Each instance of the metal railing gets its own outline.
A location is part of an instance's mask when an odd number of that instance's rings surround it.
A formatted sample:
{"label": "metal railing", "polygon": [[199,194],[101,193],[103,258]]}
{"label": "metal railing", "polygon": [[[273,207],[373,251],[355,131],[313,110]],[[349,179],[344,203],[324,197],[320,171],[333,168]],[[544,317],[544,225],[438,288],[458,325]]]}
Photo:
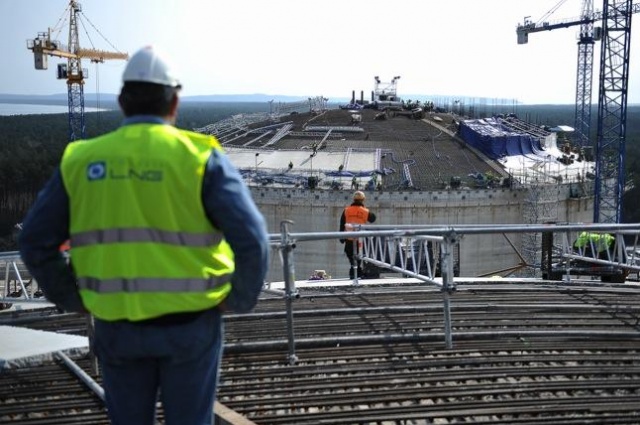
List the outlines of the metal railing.
{"label": "metal railing", "polygon": [[33,300],[41,296],[39,289],[35,280],[31,278],[30,274],[26,269],[23,264],[18,251],[11,251],[7,252],[0,252],[0,303],[9,303],[18,300]]}
{"label": "metal railing", "polygon": [[[560,236],[551,245],[556,255],[547,255],[547,267],[558,267],[565,263],[562,275],[564,281],[570,281],[577,268],[572,268],[568,261],[580,261],[587,264],[602,265],[618,271],[626,278],[628,273],[640,271],[639,257],[640,224],[571,224],[531,225],[514,224],[506,225],[461,225],[439,226],[395,225],[384,226],[357,225],[349,232],[318,232],[296,233],[290,231],[292,221],[282,221],[280,235],[270,235],[272,246],[280,251],[284,278],[284,288],[281,292],[268,286],[265,290],[273,294],[281,294],[286,302],[288,348],[288,359],[291,364],[296,362],[293,302],[299,295],[296,285],[294,265],[294,250],[300,243],[328,239],[354,238],[354,253],[358,261],[366,262],[387,271],[400,273],[404,276],[414,278],[426,284],[440,288],[443,296],[444,331],[446,348],[453,348],[453,335],[451,323],[451,295],[456,289],[453,254],[465,235],[524,233],[540,233]],[[612,234],[613,242],[605,248],[600,250],[576,246],[573,242],[581,232]],[[360,277],[356,273],[351,284],[358,286]]]}
{"label": "metal railing", "polygon": [[[286,220],[281,222],[280,233],[269,235],[272,248],[278,251],[282,263],[283,277],[282,290],[275,284],[266,284],[263,292],[284,297],[287,325],[288,360],[292,364],[297,362],[293,304],[300,295],[296,286],[294,252],[298,245],[308,242],[332,239],[353,239],[356,259],[390,273],[398,273],[439,289],[442,294],[445,344],[447,348],[453,348],[453,336],[451,314],[451,296],[456,290],[457,275],[456,255],[465,236],[519,233],[541,233],[548,246],[546,251],[543,246],[540,267],[548,273],[543,278],[570,282],[573,275],[597,275],[598,269],[624,281],[631,272],[640,273],[640,224],[567,224],[533,225],[512,224],[506,225],[460,225],[438,226],[400,225],[356,225],[353,231],[343,232],[291,232],[293,222]],[[18,252],[0,253],[0,276],[5,278],[0,284],[0,302],[44,302],[35,298],[37,283],[27,275]],[[607,245],[599,245],[597,237],[579,246],[574,242],[582,232],[610,235]],[[356,267],[350,285],[361,285]],[[16,291],[10,291],[12,285]]]}

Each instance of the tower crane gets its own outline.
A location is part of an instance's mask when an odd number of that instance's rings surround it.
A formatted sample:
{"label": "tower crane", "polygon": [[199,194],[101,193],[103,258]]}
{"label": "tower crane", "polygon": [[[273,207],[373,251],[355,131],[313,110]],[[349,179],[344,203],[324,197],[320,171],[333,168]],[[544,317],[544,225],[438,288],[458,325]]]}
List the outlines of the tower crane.
{"label": "tower crane", "polygon": [[[627,102],[631,25],[631,15],[640,11],[640,4],[633,4],[631,0],[603,0],[603,10],[594,12],[592,0],[583,0],[582,16],[552,23],[548,22],[534,23],[526,17],[523,25],[517,27],[518,44],[528,43],[528,34],[538,32],[581,25],[579,42],[576,99],[576,128],[581,146],[586,146],[589,142],[591,115],[591,87],[593,60],[593,45],[595,41],[602,40],[599,81],[597,131],[595,150],[594,222],[615,223],[621,222],[622,199],[625,187],[625,153]],[[600,20],[602,27],[594,26]]]}
{"label": "tower crane", "polygon": [[78,26],[81,22],[80,17],[82,10],[81,4],[74,0],[70,0],[68,5],[69,21],[68,46],[52,38],[52,31],[50,27],[47,32],[39,32],[36,38],[27,40],[27,48],[33,52],[35,68],[40,71],[48,69],[48,56],[67,59],[67,64],[57,64],[57,79],[66,79],[68,90],[68,121],[69,125],[68,140],[72,141],[85,137],[84,94],[84,81],[88,76],[87,68],[82,68],[81,59],[87,59],[94,63],[102,63],[106,60],[113,59],[127,60],[129,54],[125,53],[83,48],[80,47]]}

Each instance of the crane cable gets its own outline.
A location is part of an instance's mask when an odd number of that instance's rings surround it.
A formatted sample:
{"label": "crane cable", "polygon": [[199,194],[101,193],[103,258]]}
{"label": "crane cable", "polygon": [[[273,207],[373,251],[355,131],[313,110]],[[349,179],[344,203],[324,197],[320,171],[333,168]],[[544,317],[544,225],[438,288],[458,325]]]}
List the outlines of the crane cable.
{"label": "crane cable", "polygon": [[[99,80],[99,61],[89,60],[95,63],[96,83],[96,126],[99,130],[100,120],[100,103]],[[77,19],[78,23],[82,28],[86,37],[87,38],[92,49],[95,49],[95,46],[81,16],[78,16]],[[84,18],[88,20],[84,14],[80,13]]]}
{"label": "crane cable", "polygon": [[65,9],[60,17],[54,27],[52,27],[52,31],[56,33],[55,34],[54,39],[55,39],[60,36],[61,32],[67,21],[67,17],[69,16],[70,6],[70,5],[65,8]]}
{"label": "crane cable", "polygon": [[560,0],[554,7],[547,12],[540,18],[536,24],[537,25],[542,23],[548,21],[548,18],[560,8],[567,0]]}
{"label": "crane cable", "polygon": [[[96,83],[96,115],[97,119],[96,128],[99,128],[100,116],[100,103],[99,80],[99,61],[91,61],[95,63]],[[86,27],[83,19],[78,19],[92,48],[95,49],[95,46],[88,31]],[[85,18],[88,22],[88,18],[83,13],[79,13]],[[91,24],[95,28],[95,27]]]}
{"label": "crane cable", "polygon": [[[94,44],[86,27],[83,20],[81,19],[77,19],[77,20],[82,27],[82,28],[84,31],[85,35],[89,41],[89,45],[90,44],[92,49],[96,49],[95,48]],[[84,16],[84,14],[81,15]],[[79,15],[78,18],[80,18]]]}
{"label": "crane cable", "polygon": [[[91,26],[104,40],[107,43],[116,51],[120,52],[97,28],[89,19],[84,13],[79,12],[83,19],[78,19],[81,25],[90,44],[92,49],[95,49],[95,46],[88,31],[84,21],[86,20]],[[100,126],[101,111],[100,96],[99,73],[99,61],[93,61],[96,65],[96,121],[96,127],[99,132]]]}
{"label": "crane cable", "polygon": [[[113,45],[99,30],[84,14],[85,13],[81,13],[82,15],[96,32],[100,35],[105,42],[115,51],[119,53],[123,53]],[[85,31],[86,33],[86,28]]]}

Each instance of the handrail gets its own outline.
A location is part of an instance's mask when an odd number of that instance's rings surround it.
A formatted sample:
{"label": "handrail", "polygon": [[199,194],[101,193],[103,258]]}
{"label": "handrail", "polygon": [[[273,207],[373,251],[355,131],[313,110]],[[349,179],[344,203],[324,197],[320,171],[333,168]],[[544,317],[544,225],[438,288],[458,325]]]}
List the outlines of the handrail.
{"label": "handrail", "polygon": [[[443,295],[444,335],[446,347],[452,349],[453,343],[450,297],[457,288],[454,280],[456,263],[455,253],[466,235],[521,233],[542,233],[542,256],[540,269],[547,267],[548,279],[571,281],[577,262],[606,267],[619,273],[617,277],[624,279],[630,271],[640,272],[640,223],[625,224],[583,223],[543,224],[506,224],[502,225],[484,224],[454,225],[356,225],[351,232],[291,232],[293,222],[286,220],[281,222],[280,234],[269,234],[270,245],[279,251],[283,269],[283,289],[275,289],[266,284],[264,291],[270,295],[281,296],[285,301],[285,311],[287,326],[288,361],[291,365],[297,362],[293,304],[300,296],[296,286],[294,263],[294,251],[299,243],[331,239],[354,239],[355,259],[389,271],[400,273],[439,290]],[[0,269],[5,264],[5,290],[0,301],[17,299],[5,297],[10,269],[15,273],[27,298],[28,294],[19,272],[20,255],[17,251],[0,253]],[[579,246],[573,242],[581,232],[611,235],[606,246],[600,246],[596,238]],[[354,278],[350,284],[359,286],[360,280],[355,269]],[[565,264],[560,276],[551,268],[560,265]]]}
{"label": "handrail", "polygon": [[[559,224],[507,224],[501,225],[483,224],[461,225],[356,225],[353,232],[311,232],[299,233],[289,232],[292,221],[284,221],[279,235],[270,235],[270,244],[281,251],[284,272],[286,309],[288,329],[289,363],[297,362],[293,322],[294,318],[292,301],[299,296],[295,285],[293,253],[297,243],[330,239],[354,239],[354,255],[357,259],[387,270],[401,273],[425,283],[440,288],[443,295],[444,333],[446,348],[453,348],[453,336],[451,318],[450,296],[456,289],[454,282],[454,251],[464,235],[524,233],[560,234],[561,243],[550,241],[546,249],[541,247],[547,265],[550,269],[554,260],[566,262],[566,280],[570,281],[571,260],[575,260],[617,268],[624,279],[629,271],[640,271],[640,224],[573,223]],[[614,235],[614,243],[598,251],[593,242],[589,246],[575,247],[571,237],[581,232],[588,232],[598,234],[606,233]],[[355,270],[353,284],[358,285],[360,281]],[[552,258],[555,250],[557,259]]]}
{"label": "handrail", "polygon": [[[19,266],[22,262],[19,251],[9,251],[7,252],[0,252],[0,277],[4,283],[4,285],[0,294],[0,302],[8,302],[10,303],[19,299],[20,301],[33,300],[36,292],[35,286],[38,284],[32,279],[26,283],[23,278]],[[15,275],[15,279],[21,290],[15,292],[20,294],[17,298],[16,296],[10,297],[9,293],[10,287],[10,277]],[[31,282],[31,292],[27,291],[27,287]],[[4,272],[3,267],[2,263],[4,263]]]}

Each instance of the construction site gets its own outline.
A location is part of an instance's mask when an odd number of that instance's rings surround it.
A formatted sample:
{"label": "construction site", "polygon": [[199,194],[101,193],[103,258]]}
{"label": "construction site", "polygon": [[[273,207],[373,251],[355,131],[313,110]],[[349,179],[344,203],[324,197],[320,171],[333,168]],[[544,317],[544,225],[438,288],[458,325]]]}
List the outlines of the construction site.
{"label": "construction site", "polygon": [[[604,11],[595,11],[591,0],[585,0],[581,19],[556,22],[527,20],[517,28],[517,42],[526,43],[531,33],[572,26],[581,27],[575,122],[543,126],[525,121],[508,108],[496,114],[464,113],[457,102],[422,102],[403,99],[399,75],[386,81],[374,75],[371,88],[353,88],[349,103],[337,105],[321,95],[292,103],[271,103],[269,113],[241,114],[193,130],[215,136],[243,177],[268,225],[272,250],[270,270],[256,309],[250,314],[227,314],[225,347],[215,412],[218,424],[342,424],[413,425],[471,423],[520,424],[640,424],[639,304],[640,224],[621,224],[620,211],[626,182],[624,167],[628,61],[609,61],[610,56],[627,55],[632,15],[640,10],[632,1],[604,0]],[[92,321],[88,316],[63,313],[48,303],[16,252],[0,253],[0,338],[7,343],[0,347],[0,422],[20,424],[108,424],[100,369],[91,349]],[[338,231],[341,214],[358,190],[365,193],[365,205],[379,217],[374,224],[353,226],[348,233]],[[590,139],[593,43],[603,41],[597,117],[597,140]],[[377,273],[348,279],[349,267],[339,240],[348,236],[358,241],[358,258]],[[162,406],[158,403],[158,423],[164,423]],[[585,233],[594,237],[578,244]]]}
{"label": "construction site", "polygon": [[[360,98],[345,107],[329,109],[325,99],[319,97],[295,104],[274,105],[274,113],[236,116],[197,130],[216,136],[233,162],[241,171],[272,232],[277,233],[282,219],[293,220],[296,231],[336,231],[344,207],[348,205],[355,190],[363,190],[367,196],[366,205],[379,216],[376,224],[435,225],[589,222],[593,220],[593,195],[595,164],[593,157],[571,148],[558,149],[558,137],[567,140],[566,133],[550,131],[520,120],[512,114],[480,119],[465,119],[449,112],[436,112],[437,106],[405,105],[398,101],[395,105],[380,107],[378,98],[398,98],[395,81],[382,87],[377,78],[370,102]],[[471,237],[460,245],[460,270],[463,275],[488,275],[520,263],[523,251],[531,268],[519,272],[532,276],[539,261],[540,241],[526,236],[513,242],[517,249],[489,237]],[[323,268],[334,277],[347,276],[341,245],[332,240],[319,242],[298,258],[299,269],[304,273]]]}

